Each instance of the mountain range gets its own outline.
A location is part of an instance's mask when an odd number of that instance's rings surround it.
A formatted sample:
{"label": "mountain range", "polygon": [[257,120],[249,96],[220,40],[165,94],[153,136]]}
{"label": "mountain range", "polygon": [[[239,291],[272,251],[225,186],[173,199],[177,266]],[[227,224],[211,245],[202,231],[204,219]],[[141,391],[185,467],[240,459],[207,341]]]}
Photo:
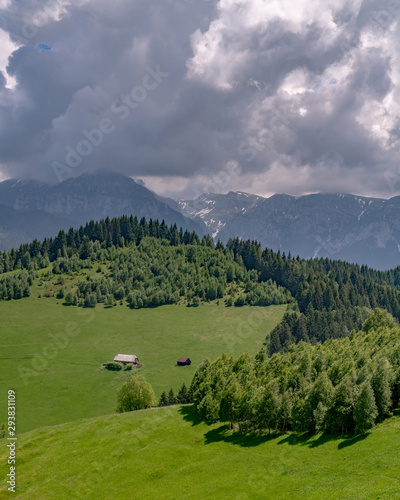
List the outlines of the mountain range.
{"label": "mountain range", "polygon": [[159,196],[141,184],[126,176],[107,172],[99,172],[69,179],[54,186],[27,180],[8,180],[0,183],[0,249],[7,250],[24,242],[55,235],[61,229],[80,226],[90,220],[127,215],[163,220],[169,225],[175,223],[180,227],[197,232],[200,237],[207,233],[224,243],[235,237],[259,241],[262,246],[301,257],[326,257],[364,264],[377,269],[388,269],[400,265],[400,196],[388,200],[345,194],[315,194],[296,197],[278,193],[268,198],[237,191],[224,194],[206,193],[194,200],[174,200]]}
{"label": "mountain range", "polygon": [[230,192],[226,195],[214,194],[205,194],[194,200],[179,201],[182,212],[190,217],[201,217],[214,238],[225,242],[231,237],[238,237],[244,240],[258,240],[262,246],[307,258],[318,257],[326,257],[364,264],[377,269],[388,269],[400,265],[400,196],[388,200],[364,197],[347,194],[314,194],[297,197],[282,194],[278,194],[265,198],[241,192]]}
{"label": "mountain range", "polygon": [[68,179],[58,185],[50,185],[28,180],[8,180],[0,183],[0,249],[7,250],[24,242],[56,235],[60,229],[76,228],[89,221],[126,215],[135,215],[140,218],[165,220],[168,225],[176,223],[178,227],[197,232],[201,237],[208,230],[202,220],[195,221],[184,216],[180,211],[173,208],[165,200],[132,179],[123,175],[104,172],[93,174],[86,174],[76,178]]}

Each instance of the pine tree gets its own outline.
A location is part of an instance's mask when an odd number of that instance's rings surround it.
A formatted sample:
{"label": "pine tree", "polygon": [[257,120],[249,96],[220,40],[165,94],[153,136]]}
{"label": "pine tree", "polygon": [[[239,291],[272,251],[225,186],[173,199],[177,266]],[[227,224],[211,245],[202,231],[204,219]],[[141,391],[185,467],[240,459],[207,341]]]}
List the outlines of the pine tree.
{"label": "pine tree", "polygon": [[186,404],[190,403],[190,397],[189,392],[187,388],[185,383],[183,383],[178,393],[177,400],[178,403],[182,404]]}
{"label": "pine tree", "polygon": [[159,400],[159,404],[157,404],[161,407],[170,405],[169,404],[168,397],[165,391],[163,391]]}
{"label": "pine tree", "polygon": [[168,395],[168,403],[169,405],[173,405],[177,404],[177,398],[175,397],[173,389],[171,388]]}

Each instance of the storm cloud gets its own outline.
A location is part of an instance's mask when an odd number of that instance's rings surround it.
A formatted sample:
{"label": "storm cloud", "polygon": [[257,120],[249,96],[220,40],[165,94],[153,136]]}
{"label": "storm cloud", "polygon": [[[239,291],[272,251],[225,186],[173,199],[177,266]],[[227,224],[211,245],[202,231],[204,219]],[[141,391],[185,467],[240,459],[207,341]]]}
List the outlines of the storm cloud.
{"label": "storm cloud", "polygon": [[54,183],[71,176],[100,169],[113,170],[143,179],[148,187],[165,194],[193,197],[203,191],[245,190],[263,195],[279,192],[298,194],[317,191],[344,192],[388,197],[400,192],[399,138],[400,134],[399,56],[400,0],[352,2],[341,0],[322,1],[262,0],[117,0],[110,2],[99,0],[30,2],[0,2],[0,66],[0,169],[0,177],[29,178]]}

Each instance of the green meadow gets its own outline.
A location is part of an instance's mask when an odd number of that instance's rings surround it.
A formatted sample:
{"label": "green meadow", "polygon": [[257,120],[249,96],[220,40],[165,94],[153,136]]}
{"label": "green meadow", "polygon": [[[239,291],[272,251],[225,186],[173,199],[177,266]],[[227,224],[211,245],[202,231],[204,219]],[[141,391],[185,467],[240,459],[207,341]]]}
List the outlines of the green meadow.
{"label": "green meadow", "polygon": [[[391,499],[400,498],[400,417],[396,416],[377,426],[369,435],[346,437],[317,436],[298,438],[292,435],[277,435],[247,438],[227,430],[226,426],[219,424],[208,425],[198,421],[192,406],[176,406],[94,418],[34,431],[18,436],[18,486],[16,494],[8,492],[4,480],[0,485],[0,498],[41,499],[111,499],[115,498],[200,499],[206,498],[219,499]],[[0,446],[1,477],[5,477],[8,471],[6,463],[7,452],[4,441]]]}
{"label": "green meadow", "polygon": [[[89,309],[62,305],[62,299],[38,297],[39,287],[34,285],[31,297],[19,300],[0,301],[0,391],[5,402],[8,388],[15,390],[17,395],[18,431],[22,432],[41,427],[112,413],[116,405],[116,392],[130,372],[111,372],[102,368],[102,364],[112,360],[117,353],[136,354],[142,366],[140,371],[152,385],[158,398],[163,390],[173,388],[176,392],[184,381],[189,386],[196,367],[205,358],[214,359],[224,352],[235,357],[246,351],[253,354],[260,349],[267,333],[281,320],[286,306],[228,308],[223,305],[209,304],[195,308],[182,305],[163,306],[152,309],[130,309],[125,305],[110,307],[99,306]],[[186,367],[175,366],[178,356],[189,356],[193,365]],[[0,422],[6,421],[6,408],[4,403],[0,408]]]}

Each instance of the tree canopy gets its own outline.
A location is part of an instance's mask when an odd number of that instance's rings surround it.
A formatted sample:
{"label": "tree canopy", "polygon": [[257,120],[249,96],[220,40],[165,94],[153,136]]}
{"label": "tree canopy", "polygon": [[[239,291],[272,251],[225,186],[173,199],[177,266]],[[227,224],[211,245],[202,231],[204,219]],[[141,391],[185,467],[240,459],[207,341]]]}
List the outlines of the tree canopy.
{"label": "tree canopy", "polygon": [[[331,339],[322,344],[312,345],[303,341],[288,348],[287,352],[268,355],[264,347],[253,357],[246,353],[236,359],[222,355],[212,363],[207,359],[202,362],[195,373],[190,390],[198,413],[204,420],[228,422],[231,427],[236,423],[243,429],[259,432],[275,430],[305,432],[325,431],[333,433],[365,432],[376,423],[391,415],[391,410],[399,406],[400,376],[400,328],[387,312],[377,309],[367,319],[364,329],[344,339]],[[369,326],[374,323],[374,330]]]}
{"label": "tree canopy", "polygon": [[122,386],[118,392],[118,402],[116,411],[120,413],[125,412],[148,408],[155,405],[155,395],[151,386],[142,375],[131,375]]}

